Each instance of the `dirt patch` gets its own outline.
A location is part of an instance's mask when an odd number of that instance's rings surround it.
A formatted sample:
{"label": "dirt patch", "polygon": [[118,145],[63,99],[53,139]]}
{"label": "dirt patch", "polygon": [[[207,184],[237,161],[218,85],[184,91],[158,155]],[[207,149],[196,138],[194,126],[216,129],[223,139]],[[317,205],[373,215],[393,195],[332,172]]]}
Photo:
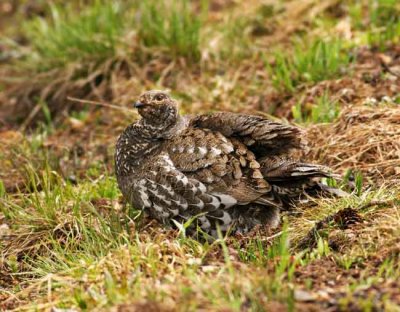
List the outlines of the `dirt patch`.
{"label": "dirt patch", "polygon": [[[384,303],[386,299],[396,304],[400,303],[400,286],[398,281],[387,279],[378,279],[375,283],[369,284],[360,283],[361,279],[367,273],[360,268],[354,267],[346,270],[336,265],[335,260],[328,258],[324,258],[315,261],[303,267],[300,267],[295,273],[296,282],[304,285],[306,281],[312,281],[312,291],[304,290],[314,305],[318,305],[325,308],[329,311],[364,311],[360,304],[371,299],[371,303],[372,311],[381,311],[385,307]],[[355,289],[351,295],[348,289],[350,284],[359,284]]]}
{"label": "dirt patch", "polygon": [[337,266],[333,260],[329,258],[324,258],[316,260],[305,266],[298,268],[295,273],[295,278],[298,283],[301,284],[307,279],[311,279],[313,282],[313,289],[329,288],[334,287],[343,286],[348,284],[350,279],[358,279],[360,276],[360,269],[354,269],[346,270]]}

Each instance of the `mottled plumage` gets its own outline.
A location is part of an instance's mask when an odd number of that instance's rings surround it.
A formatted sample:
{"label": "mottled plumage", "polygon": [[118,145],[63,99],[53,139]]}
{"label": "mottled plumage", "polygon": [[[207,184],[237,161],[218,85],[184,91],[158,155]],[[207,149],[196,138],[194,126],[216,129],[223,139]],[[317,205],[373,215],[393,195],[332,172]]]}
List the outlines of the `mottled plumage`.
{"label": "mottled plumage", "polygon": [[196,216],[197,223],[204,232],[216,236],[216,223],[220,226],[221,230],[245,233],[252,229],[255,225],[262,224],[273,227],[279,224],[279,210],[292,204],[308,191],[314,191],[320,187],[316,178],[330,176],[327,167],[299,162],[289,158],[290,150],[303,148],[302,131],[298,128],[255,116],[227,113],[217,113],[192,117],[179,115],[176,101],[164,92],[155,90],[144,93],[135,104],[142,118],[125,129],[118,140],[115,154],[117,180],[123,195],[133,206],[143,209],[152,217],[165,224],[172,224],[171,219],[181,222]]}

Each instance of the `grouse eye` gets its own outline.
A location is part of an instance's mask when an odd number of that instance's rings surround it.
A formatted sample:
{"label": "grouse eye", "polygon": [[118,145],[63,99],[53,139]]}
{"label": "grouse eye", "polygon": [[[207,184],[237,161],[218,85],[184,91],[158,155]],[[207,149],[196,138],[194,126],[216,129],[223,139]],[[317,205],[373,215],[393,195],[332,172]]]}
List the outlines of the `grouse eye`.
{"label": "grouse eye", "polygon": [[162,94],[158,94],[155,96],[155,100],[157,101],[161,101],[166,98],[165,97],[163,94]]}

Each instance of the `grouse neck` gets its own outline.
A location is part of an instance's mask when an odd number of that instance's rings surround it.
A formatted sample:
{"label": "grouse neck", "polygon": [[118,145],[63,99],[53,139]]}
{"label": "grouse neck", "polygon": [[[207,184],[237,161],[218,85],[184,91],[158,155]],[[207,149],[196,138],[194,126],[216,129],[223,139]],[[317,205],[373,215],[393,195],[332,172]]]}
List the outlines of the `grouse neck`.
{"label": "grouse neck", "polygon": [[115,156],[116,168],[118,175],[123,176],[129,175],[135,172],[140,165],[151,156],[155,154],[166,140],[172,139],[178,135],[187,127],[188,123],[187,119],[178,115],[174,122],[164,124],[160,123],[158,124],[146,123],[144,119],[132,124],[126,128],[119,138],[116,147],[116,152]]}
{"label": "grouse neck", "polygon": [[172,138],[179,134],[181,131],[187,127],[187,122],[185,118],[178,114],[175,116],[170,116],[170,118],[157,122],[151,122],[145,119],[141,119],[139,123],[142,129],[142,134],[144,138],[150,141],[156,141],[164,139],[167,140]]}

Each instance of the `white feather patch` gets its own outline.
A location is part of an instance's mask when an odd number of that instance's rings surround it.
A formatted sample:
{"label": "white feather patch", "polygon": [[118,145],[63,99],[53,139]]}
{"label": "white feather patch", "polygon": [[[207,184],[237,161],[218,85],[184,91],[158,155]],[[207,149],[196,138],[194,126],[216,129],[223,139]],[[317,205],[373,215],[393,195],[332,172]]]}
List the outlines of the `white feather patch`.
{"label": "white feather patch", "polygon": [[221,154],[222,152],[221,150],[214,147],[211,147],[210,152],[213,156],[216,156]]}
{"label": "white feather patch", "polygon": [[172,216],[177,216],[179,213],[179,209],[172,209],[168,208],[168,210],[174,215]]}
{"label": "white feather patch", "polygon": [[186,200],[182,200],[179,202],[179,206],[184,210],[186,210],[188,208],[188,204]]}
{"label": "white feather patch", "polygon": [[229,195],[218,193],[214,193],[212,194],[218,197],[220,197],[219,198],[221,202],[225,207],[225,208],[229,208],[237,204],[237,200],[233,197]]}
{"label": "white feather patch", "polygon": [[209,205],[211,205],[215,207],[216,208],[218,208],[219,207],[221,203],[219,199],[217,199],[219,198],[215,196],[211,196],[212,198],[211,204],[210,202]]}
{"label": "white feather patch", "polygon": [[154,204],[153,207],[156,211],[161,212],[163,212],[163,208],[160,206],[156,204]]}
{"label": "white feather patch", "polygon": [[205,185],[202,183],[200,181],[198,187],[202,193],[205,193],[207,189]]}
{"label": "white feather patch", "polygon": [[224,211],[223,214],[224,215],[220,218],[219,219],[224,223],[222,224],[227,225],[231,224],[232,220],[232,219],[228,213]]}
{"label": "white feather patch", "polygon": [[199,149],[200,156],[205,156],[207,153],[207,148],[203,147],[198,147],[198,151]]}
{"label": "white feather patch", "polygon": [[209,229],[211,227],[211,223],[210,222],[205,216],[202,216],[198,218],[201,223],[201,226],[200,227],[204,230]]}
{"label": "white feather patch", "polygon": [[170,195],[174,195],[174,192],[171,186],[169,185],[160,185],[160,187],[161,187]]}
{"label": "white feather patch", "polygon": [[162,156],[162,157],[167,164],[172,167],[175,168],[175,167],[172,161],[169,156],[165,155]]}
{"label": "white feather patch", "polygon": [[200,208],[198,209],[203,209],[204,207],[204,203],[203,201],[199,199],[200,200],[196,203],[191,203],[190,206],[194,206]]}
{"label": "white feather patch", "polygon": [[189,181],[188,182],[188,178],[184,175],[180,175],[176,178],[185,185],[187,185]]}
{"label": "white feather patch", "polygon": [[147,193],[147,188],[145,187],[146,181],[147,180],[143,179],[139,181],[138,186],[138,191],[140,195],[140,198],[143,204],[144,208],[152,207],[151,206],[151,202],[149,201],[149,197]]}

